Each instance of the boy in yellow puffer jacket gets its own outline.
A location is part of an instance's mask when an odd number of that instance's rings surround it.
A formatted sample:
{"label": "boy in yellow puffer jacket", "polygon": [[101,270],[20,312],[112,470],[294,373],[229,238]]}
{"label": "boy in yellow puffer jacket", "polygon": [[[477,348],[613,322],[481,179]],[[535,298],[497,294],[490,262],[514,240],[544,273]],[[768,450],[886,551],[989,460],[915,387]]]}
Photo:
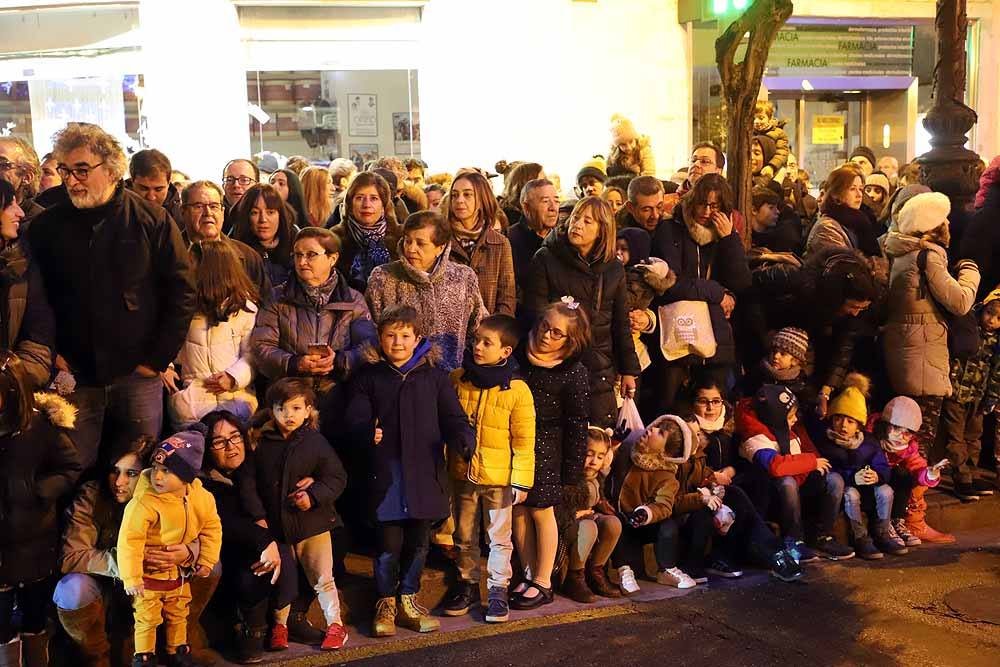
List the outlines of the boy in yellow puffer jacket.
{"label": "boy in yellow puffer jacket", "polygon": [[156,631],[162,620],[166,620],[166,646],[170,665],[184,666],[193,664],[187,640],[187,617],[191,595],[187,568],[174,567],[164,571],[144,573],[143,560],[145,547],[185,544],[200,540],[200,553],[190,569],[193,576],[207,577],[219,559],[222,540],[222,529],[214,498],[196,477],[204,459],[205,433],[192,430],[175,434],[160,444],[153,452],[151,468],[144,471],[125,510],[117,543],[117,556],[120,573],[126,592],[133,597],[135,650],[133,665],[155,665]]}
{"label": "boy in yellow puffer jacket", "polygon": [[455,456],[451,457],[450,466],[454,487],[456,526],[455,539],[459,547],[458,582],[445,599],[443,609],[445,616],[465,615],[479,599],[479,518],[482,513],[490,544],[488,563],[488,605],[485,616],[487,622],[505,622],[509,615],[507,591],[511,574],[513,505],[524,501],[534,482],[535,409],[532,395],[525,381],[512,378],[518,367],[511,355],[518,342],[518,325],[514,318],[504,315],[494,315],[483,320],[476,332],[471,357],[467,354],[462,368],[454,371],[451,377],[461,404],[476,431],[477,447],[469,464]]}

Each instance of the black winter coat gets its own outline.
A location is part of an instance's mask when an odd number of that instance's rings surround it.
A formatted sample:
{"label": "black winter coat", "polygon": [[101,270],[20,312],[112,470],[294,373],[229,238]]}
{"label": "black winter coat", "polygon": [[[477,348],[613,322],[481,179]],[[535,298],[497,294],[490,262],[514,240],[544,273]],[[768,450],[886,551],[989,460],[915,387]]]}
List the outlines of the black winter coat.
{"label": "black winter coat", "polygon": [[65,399],[51,394],[38,394],[36,398],[36,411],[28,428],[17,434],[0,436],[0,459],[3,463],[4,474],[0,480],[0,587],[35,581],[50,575],[58,565],[60,535],[57,514],[57,502],[72,492],[82,468],[76,449],[66,430],[74,427],[75,411]]}
{"label": "black winter coat", "polygon": [[674,208],[674,218],[661,222],[653,238],[651,255],[665,260],[677,277],[677,282],[658,300],[659,305],[687,300],[708,302],[718,352],[709,361],[715,365],[730,365],[736,362],[735,342],[732,328],[723,311],[721,303],[727,291],[733,294],[739,307],[741,295],[751,286],[751,275],[741,239],[735,230],[729,236],[699,246],[691,236],[683,218],[683,205]]}
{"label": "black winter coat", "polygon": [[[266,517],[270,531],[278,540],[288,544],[294,544],[340,525],[335,503],[346,487],[347,477],[339,458],[330,444],[312,424],[305,424],[293,433],[287,441],[283,438],[273,421],[268,421],[258,430],[256,450],[247,452],[247,457],[237,476],[243,505],[255,521]],[[313,477],[314,483],[306,490],[313,503],[309,510],[301,511],[288,500],[288,496],[296,491],[296,484],[305,477]]]}
{"label": "black winter coat", "polygon": [[543,238],[523,222],[509,226],[507,235],[511,246],[517,292],[518,305],[523,303],[524,284],[528,277],[531,261],[543,242]]}
{"label": "black winter coat", "polygon": [[617,405],[614,392],[616,375],[639,375],[641,371],[635,350],[628,315],[628,295],[625,269],[619,260],[586,262],[568,241],[564,233],[548,235],[532,261],[524,291],[524,315],[532,320],[550,303],[568,295],[580,302],[590,316],[592,344],[584,353],[581,360],[590,373],[590,423],[604,427],[614,425],[617,415]]}
{"label": "black winter coat", "polygon": [[32,221],[27,234],[32,255],[42,272],[48,298],[56,317],[56,351],[66,359],[81,385],[104,385],[132,372],[140,363],[161,372],[173,361],[187,334],[196,305],[196,294],[189,254],[180,233],[162,207],[156,207],[120,185],[108,204],[94,209],[76,209],[71,203],[52,206]]}
{"label": "black winter coat", "polygon": [[214,495],[217,510],[222,524],[222,546],[221,559],[224,571],[232,566],[247,567],[258,560],[261,553],[274,538],[270,530],[257,525],[254,519],[244,506],[237,483],[240,471],[247,471],[245,460],[243,465],[233,476],[227,476],[217,470],[211,470],[202,480],[204,488]]}
{"label": "black winter coat", "polygon": [[[957,259],[972,259],[979,267],[981,278],[977,301],[980,300],[1000,284],[1000,183],[995,183],[988,189],[983,208],[977,211],[963,232]],[[956,247],[953,241],[952,248]]]}
{"label": "black winter coat", "polygon": [[564,486],[576,486],[582,479],[587,447],[589,377],[585,367],[576,359],[570,359],[551,369],[531,365],[523,348],[517,353],[523,379],[528,385],[534,398],[536,415],[535,480],[525,504],[532,507],[547,507],[561,504]]}
{"label": "black winter coat", "polygon": [[[445,460],[445,444],[457,454],[463,455],[475,450],[475,434],[459,401],[448,373],[434,365],[429,356],[434,356],[436,349],[405,374],[385,360],[376,361],[360,370],[352,386],[352,396],[345,415],[346,427],[359,448],[366,448],[371,455],[369,490],[372,514],[377,521],[409,519],[439,520],[449,515],[450,483]],[[373,445],[373,433],[376,422],[383,433],[381,444]],[[372,350],[370,360],[377,358]]]}

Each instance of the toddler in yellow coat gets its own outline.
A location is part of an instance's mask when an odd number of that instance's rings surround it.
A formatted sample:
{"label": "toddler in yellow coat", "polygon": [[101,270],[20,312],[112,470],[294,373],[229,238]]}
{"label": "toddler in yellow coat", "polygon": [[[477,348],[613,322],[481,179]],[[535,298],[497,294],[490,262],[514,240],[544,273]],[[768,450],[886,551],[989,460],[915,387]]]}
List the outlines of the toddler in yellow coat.
{"label": "toddler in yellow coat", "polygon": [[[203,459],[205,438],[202,432],[192,430],[175,434],[163,442],[154,450],[151,468],[143,471],[132,498],[125,509],[117,545],[118,566],[126,592],[133,597],[135,649],[133,666],[155,665],[156,629],[165,619],[166,649],[172,666],[183,667],[193,664],[187,642],[187,617],[191,594],[187,576],[207,576],[219,559],[222,540],[222,530],[214,499],[197,478]],[[155,572],[143,572],[144,549],[149,546],[187,544],[197,539],[200,543],[200,553],[190,572],[177,567]]]}
{"label": "toddler in yellow coat", "polygon": [[479,598],[479,534],[480,514],[489,539],[487,622],[505,622],[508,618],[508,587],[511,574],[513,505],[524,501],[534,482],[535,413],[533,397],[526,383],[513,377],[518,366],[511,355],[518,342],[518,325],[515,319],[506,315],[494,315],[483,320],[476,332],[471,355],[467,354],[462,368],[454,371],[451,377],[461,404],[476,431],[477,446],[470,463],[452,455],[450,465],[454,488],[456,525],[455,538],[459,548],[458,581],[444,601],[444,615],[457,616],[467,614]]}

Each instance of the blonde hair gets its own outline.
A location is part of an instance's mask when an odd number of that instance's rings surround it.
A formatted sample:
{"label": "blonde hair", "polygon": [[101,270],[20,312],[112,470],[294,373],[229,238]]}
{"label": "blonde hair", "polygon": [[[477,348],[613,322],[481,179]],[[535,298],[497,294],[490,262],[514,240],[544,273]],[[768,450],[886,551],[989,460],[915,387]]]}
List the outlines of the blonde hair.
{"label": "blonde hair", "polygon": [[99,157],[115,182],[122,179],[128,168],[126,156],[118,140],[98,126],[90,123],[70,122],[67,126],[53,135],[53,153],[57,160],[62,161],[68,153],[80,148],[86,148]]}
{"label": "blonde hair", "polygon": [[329,196],[331,185],[330,181],[331,177],[327,169],[320,167],[308,167],[301,173],[300,178],[303,187],[304,203],[307,213],[310,217],[310,221],[301,221],[303,225],[324,226],[332,212],[332,203]]}
{"label": "blonde hair", "polygon": [[598,259],[608,263],[615,258],[615,244],[616,238],[614,217],[610,204],[599,196],[588,196],[578,201],[562,228],[561,233],[567,234],[569,228],[576,219],[588,211],[600,223],[600,230],[591,254],[593,259]]}

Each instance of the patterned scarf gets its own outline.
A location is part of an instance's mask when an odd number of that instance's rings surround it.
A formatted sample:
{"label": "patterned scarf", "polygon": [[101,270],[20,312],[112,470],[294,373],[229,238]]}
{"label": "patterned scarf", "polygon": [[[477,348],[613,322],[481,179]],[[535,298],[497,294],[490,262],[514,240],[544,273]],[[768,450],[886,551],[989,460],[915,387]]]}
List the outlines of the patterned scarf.
{"label": "patterned scarf", "polygon": [[471,252],[482,235],[484,230],[482,225],[473,230],[467,230],[459,224],[452,225],[452,233],[454,238],[467,254],[471,256]]}
{"label": "patterned scarf", "polygon": [[768,375],[778,384],[785,382],[789,382],[798,378],[801,372],[801,366],[794,365],[787,369],[779,369],[774,366],[766,359],[762,361],[761,365],[765,373]]}
{"label": "patterned scarf", "polygon": [[375,267],[389,263],[391,259],[389,251],[385,243],[387,228],[387,222],[384,216],[373,226],[369,227],[363,226],[348,215],[347,226],[351,237],[358,249],[350,268],[350,279],[365,286],[372,271]]}
{"label": "patterned scarf", "polygon": [[338,278],[338,273],[334,268],[331,272],[330,277],[322,284],[315,286],[308,285],[300,280],[300,284],[310,305],[318,311],[324,307],[329,301],[332,293],[336,287]]}
{"label": "patterned scarf", "polygon": [[864,438],[864,432],[860,430],[851,438],[845,438],[832,429],[827,429],[827,437],[835,444],[846,449],[851,450],[857,449],[861,444]]}

